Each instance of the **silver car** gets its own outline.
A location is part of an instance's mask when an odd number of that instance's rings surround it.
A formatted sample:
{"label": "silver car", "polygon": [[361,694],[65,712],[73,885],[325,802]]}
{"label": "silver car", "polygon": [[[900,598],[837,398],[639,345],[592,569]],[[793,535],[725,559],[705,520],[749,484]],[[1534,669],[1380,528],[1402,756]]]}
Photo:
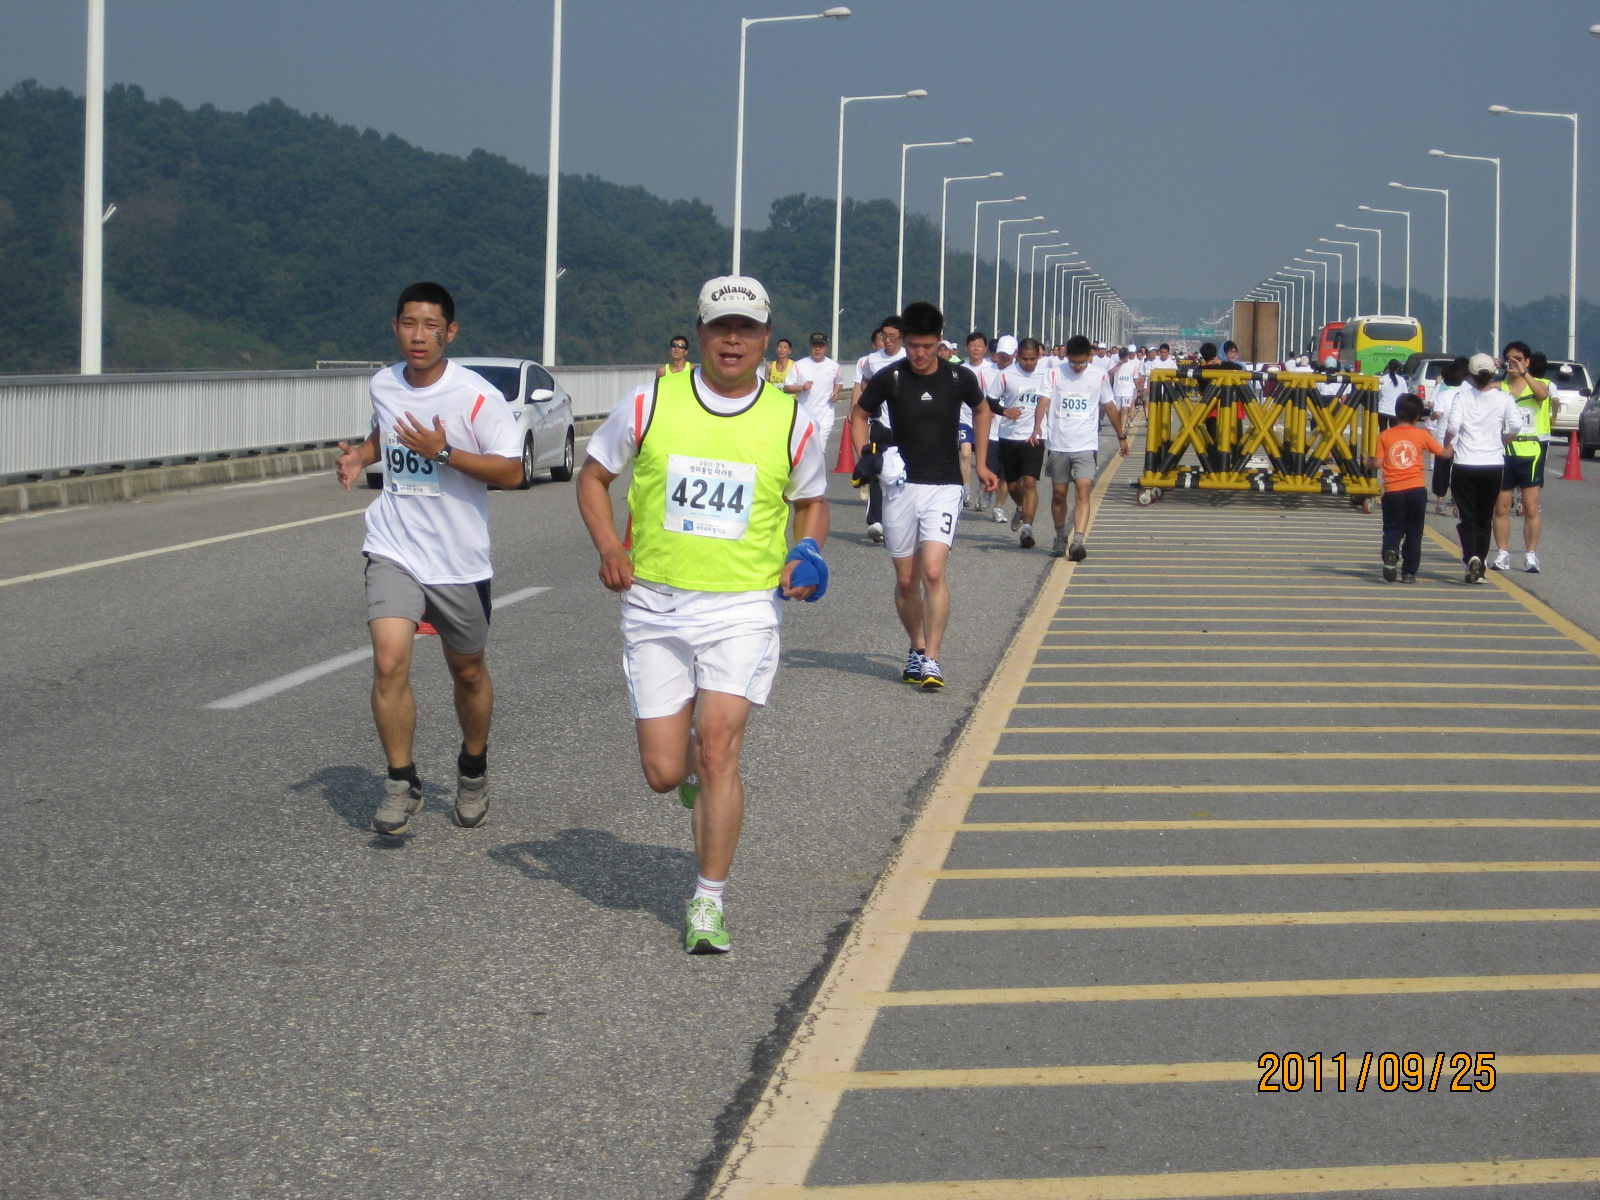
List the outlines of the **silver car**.
{"label": "silver car", "polygon": [[[450,360],[478,374],[495,386],[510,406],[522,440],[523,489],[530,487],[535,471],[548,469],[553,480],[561,482],[572,479],[575,466],[575,435],[571,397],[541,364],[529,359],[502,357],[463,357]],[[382,472],[367,472],[367,483],[373,489],[382,489]]]}
{"label": "silver car", "polygon": [[1578,428],[1579,417],[1591,392],[1591,384],[1587,370],[1583,364],[1564,361],[1550,361],[1545,377],[1550,383],[1559,406],[1552,419],[1552,433],[1568,434]]}

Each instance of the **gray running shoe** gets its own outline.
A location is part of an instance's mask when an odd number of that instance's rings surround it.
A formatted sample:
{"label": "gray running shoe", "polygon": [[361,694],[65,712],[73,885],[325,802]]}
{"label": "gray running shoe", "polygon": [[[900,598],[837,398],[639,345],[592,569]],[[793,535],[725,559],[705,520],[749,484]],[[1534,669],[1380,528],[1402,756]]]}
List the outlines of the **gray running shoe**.
{"label": "gray running shoe", "polygon": [[458,775],[458,788],[454,811],[455,823],[462,828],[478,828],[486,822],[489,808],[489,791],[486,775],[474,778]]}
{"label": "gray running shoe", "polygon": [[1022,527],[1023,519],[1019,505],[1014,511],[1010,521],[1010,528],[1012,532],[1016,532]]}
{"label": "gray running shoe", "polygon": [[997,523],[1005,523],[1008,519],[1001,504],[996,503],[993,508],[993,520]]}
{"label": "gray running shoe", "polygon": [[1058,530],[1055,535],[1050,553],[1050,557],[1060,558],[1066,554],[1067,546],[1067,536],[1064,530]]}
{"label": "gray running shoe", "polygon": [[1502,549],[1495,554],[1491,564],[1493,569],[1500,571],[1509,571],[1511,568],[1511,556],[1508,550]]}
{"label": "gray running shoe", "polygon": [[934,691],[941,690],[946,684],[939,665],[933,658],[924,656],[923,661],[923,676],[920,682],[921,689],[927,691]]}
{"label": "gray running shoe", "polygon": [[1071,562],[1080,562],[1087,558],[1087,551],[1083,542],[1079,540],[1073,542],[1068,551],[1068,557]]}
{"label": "gray running shoe", "polygon": [[372,820],[371,827],[375,832],[386,835],[395,836],[405,833],[409,827],[410,818],[422,809],[423,795],[420,787],[405,780],[384,779],[385,796]]}
{"label": "gray running shoe", "polygon": [[1036,543],[1033,534],[1031,524],[1022,524],[1020,533],[1019,542],[1022,549],[1030,549],[1034,547]]}

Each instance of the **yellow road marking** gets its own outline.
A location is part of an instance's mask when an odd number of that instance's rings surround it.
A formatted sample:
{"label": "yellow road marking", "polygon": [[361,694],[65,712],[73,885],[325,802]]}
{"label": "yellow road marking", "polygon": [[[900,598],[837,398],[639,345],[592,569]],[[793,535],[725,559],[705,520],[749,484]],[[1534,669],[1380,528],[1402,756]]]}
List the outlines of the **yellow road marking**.
{"label": "yellow road marking", "polygon": [[[1062,663],[1036,662],[1035,669],[1214,669],[1219,665],[1216,661],[1188,662],[1167,659],[1155,661],[1066,662]],[[1393,661],[1237,661],[1226,664],[1238,669],[1306,668],[1320,670],[1393,667]],[[1600,664],[1578,664],[1522,664],[1513,669],[1519,671],[1600,671]],[[1493,664],[1428,662],[1407,664],[1406,670],[1478,670]]]}
{"label": "yellow road marking", "polygon": [[1131,985],[1102,985],[901,991],[860,994],[856,1000],[869,1008],[948,1006],[987,1004],[1141,1002],[1210,999],[1249,999],[1315,996],[1406,995],[1600,989],[1600,974],[1548,974],[1538,975],[1313,979]]}
{"label": "yellow road marking", "polygon": [[947,1181],[814,1187],[794,1184],[752,1182],[749,1186],[726,1192],[726,1200],[1199,1200],[1211,1198],[1424,1189],[1587,1183],[1600,1181],[1600,1158],[1548,1158],[1536,1159],[1235,1171],[1108,1175],[1002,1180]]}
{"label": "yellow road marking", "polygon": [[1587,829],[1600,827],[1600,820],[1553,818],[1427,818],[1323,819],[1208,819],[1158,820],[1022,822],[965,822],[955,827],[957,833],[1070,832],[1124,832],[1210,830],[1333,830],[1467,828]]}
{"label": "yellow road marking", "polygon": [[[1398,786],[1392,782],[1370,784],[1154,784],[1132,785],[985,785],[975,789],[978,794],[1229,794],[1394,794]],[[1557,795],[1600,795],[1600,785],[1576,785],[1451,783],[1445,784],[1411,782],[1405,785],[1405,792],[1463,793],[1524,794],[1540,796]]]}
{"label": "yellow road marking", "polygon": [[[1280,611],[1277,607],[1239,604],[1219,605],[1153,605],[1143,604],[1140,611],[1179,611],[1189,613],[1252,611],[1267,613]],[[1370,613],[1422,613],[1453,614],[1451,609],[1432,609],[1413,606],[1390,608],[1361,606],[1355,610]],[[1061,611],[1071,613],[1107,609],[1125,613],[1127,605],[1081,604],[1073,603],[1061,605]],[[1461,610],[1452,615],[1501,615],[1504,611],[1504,606],[1496,606]],[[1297,606],[1295,612],[1323,612],[1334,613],[1351,611],[1351,605],[1323,607]]]}
{"label": "yellow road marking", "polygon": [[1457,910],[1373,910],[1184,914],[1095,915],[953,919],[924,919],[907,922],[909,933],[1019,932],[1106,929],[1223,928],[1272,926],[1294,926],[1491,923],[1589,921],[1600,920],[1600,908]]}
{"label": "yellow road marking", "polygon": [[1289,734],[1320,733],[1470,735],[1515,736],[1600,736],[1600,729],[1592,728],[1396,725],[1379,723],[1371,725],[1234,725],[1212,726],[1079,726],[1051,727],[1007,726],[1006,734],[1099,735],[1106,734]]}
{"label": "yellow road marking", "polygon": [[[1230,701],[1229,710],[1248,709],[1385,709],[1472,710],[1482,712],[1482,703],[1459,702],[1327,701],[1305,702],[1283,701]],[[1168,701],[1129,701],[1115,700],[1084,702],[1041,702],[1019,703],[1011,707],[1018,710],[1037,709],[1132,709],[1216,708],[1214,701],[1187,701],[1176,699]],[[1600,705],[1582,705],[1507,703],[1496,702],[1496,711],[1600,711]]]}
{"label": "yellow road marking", "polygon": [[[1003,1068],[941,1069],[886,1071],[837,1072],[807,1077],[807,1084],[844,1090],[951,1089],[1016,1087],[1117,1086],[1169,1083],[1257,1082],[1264,1072],[1254,1061],[1195,1062]],[[1497,1075],[1590,1074],[1600,1072],[1600,1055],[1497,1055],[1493,1058]],[[1323,1087],[1332,1091],[1333,1071],[1329,1069]]]}
{"label": "yellow road marking", "polygon": [[[1386,689],[1426,689],[1437,691],[1442,684],[1438,681],[1326,681],[1232,680],[1187,681],[1169,680],[1029,680],[1027,686],[1035,688],[1056,687],[1197,688],[1307,689],[1365,688]],[[1594,692],[1597,685],[1533,684],[1496,679],[1497,695],[1520,691],[1567,691]],[[1495,708],[1508,707],[1497,700]]]}
{"label": "yellow road marking", "polygon": [[1600,872],[1600,860],[1548,861],[1524,861],[1309,862],[1293,863],[1192,864],[1166,865],[938,869],[931,874],[938,880],[1075,879],[1359,875],[1551,873],[1577,873]]}
{"label": "yellow road marking", "polygon": [[[1297,761],[1456,761],[1464,759],[1461,751],[1259,751],[1254,752],[1036,753],[1002,753],[989,756],[993,762],[1199,762],[1231,761],[1272,762]],[[1489,753],[1478,750],[1469,755],[1474,764],[1490,761],[1523,762],[1600,762],[1600,755],[1556,753]]]}
{"label": "yellow road marking", "polygon": [[[1391,662],[1412,657],[1436,659],[1443,653],[1526,657],[1530,655],[1557,656],[1585,656],[1586,651],[1516,648],[1505,649],[1471,646],[1452,647],[1447,644],[1411,645],[1406,646],[1345,644],[1339,645],[1267,645],[1247,643],[1202,642],[1191,645],[1164,644],[1162,648],[1175,653],[1220,651],[1283,651],[1309,653],[1328,652],[1380,652],[1388,654]],[[1038,650],[1081,652],[1110,651],[1150,651],[1150,643],[1130,644],[1112,644],[1097,642],[1044,642]],[[1362,636],[1384,636],[1376,634],[1366,634]]]}
{"label": "yellow road marking", "polygon": [[[1371,620],[1363,618],[1327,618],[1321,619],[1272,616],[1266,618],[1242,617],[1187,616],[1183,617],[1145,617],[1124,615],[1120,616],[1094,617],[1074,620],[1070,617],[1056,617],[1053,621],[1078,627],[1089,622],[1111,622],[1119,627],[1134,624],[1170,623],[1188,621],[1207,624],[1232,624],[1315,625],[1321,628],[1338,625],[1412,625],[1425,626],[1436,633],[1440,624],[1436,621]],[[1473,629],[1495,628],[1514,629],[1538,628],[1533,623],[1525,621],[1507,622],[1473,621]]]}

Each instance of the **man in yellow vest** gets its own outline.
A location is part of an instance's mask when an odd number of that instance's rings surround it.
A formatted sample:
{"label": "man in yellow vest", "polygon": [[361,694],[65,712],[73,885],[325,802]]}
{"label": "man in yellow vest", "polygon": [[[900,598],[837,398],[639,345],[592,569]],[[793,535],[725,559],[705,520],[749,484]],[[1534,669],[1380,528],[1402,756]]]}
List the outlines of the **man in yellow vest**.
{"label": "man in yellow vest", "polygon": [[1495,570],[1508,571],[1512,566],[1510,548],[1512,506],[1516,489],[1521,488],[1526,572],[1538,573],[1541,568],[1538,551],[1542,529],[1541,497],[1547,451],[1552,422],[1554,398],[1548,380],[1539,377],[1546,368],[1541,355],[1538,370],[1534,366],[1534,353],[1525,342],[1513,341],[1504,348],[1503,360],[1506,374],[1504,386],[1522,410],[1525,422],[1523,430],[1505,446],[1505,464],[1500,493],[1493,513],[1493,531],[1498,550],[1490,564]]}
{"label": "man in yellow vest", "polygon": [[[738,761],[750,710],[767,702],[779,658],[780,599],[817,600],[828,581],[819,551],[829,532],[825,461],[812,423],[791,396],[756,375],[771,336],[770,303],[763,285],[747,276],[724,276],[709,281],[700,292],[697,326],[701,367],[661,379],[625,399],[593,435],[577,483],[578,506],[601,560],[600,581],[623,598],[624,671],[634,714],[641,762],[647,782],[658,794],[676,790],[691,814],[699,879],[688,907],[685,949],[694,955],[729,950],[721,900],[738,841],[745,801]],[[631,465],[627,542],[617,534],[609,486]],[[791,551],[785,534],[792,506],[797,544]]]}

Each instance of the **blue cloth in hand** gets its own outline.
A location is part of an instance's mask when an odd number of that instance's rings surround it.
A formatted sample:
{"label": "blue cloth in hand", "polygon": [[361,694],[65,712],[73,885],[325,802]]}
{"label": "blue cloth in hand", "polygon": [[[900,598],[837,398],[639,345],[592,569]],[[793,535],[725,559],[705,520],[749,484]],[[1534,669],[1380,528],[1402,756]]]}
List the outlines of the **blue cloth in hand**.
{"label": "blue cloth in hand", "polygon": [[[814,539],[808,537],[803,539],[791,549],[784,562],[797,562],[790,579],[790,588],[816,587],[815,593],[806,599],[808,603],[818,601],[826,592],[829,580],[829,570]],[[780,599],[789,599],[783,595],[782,584],[776,590]]]}

